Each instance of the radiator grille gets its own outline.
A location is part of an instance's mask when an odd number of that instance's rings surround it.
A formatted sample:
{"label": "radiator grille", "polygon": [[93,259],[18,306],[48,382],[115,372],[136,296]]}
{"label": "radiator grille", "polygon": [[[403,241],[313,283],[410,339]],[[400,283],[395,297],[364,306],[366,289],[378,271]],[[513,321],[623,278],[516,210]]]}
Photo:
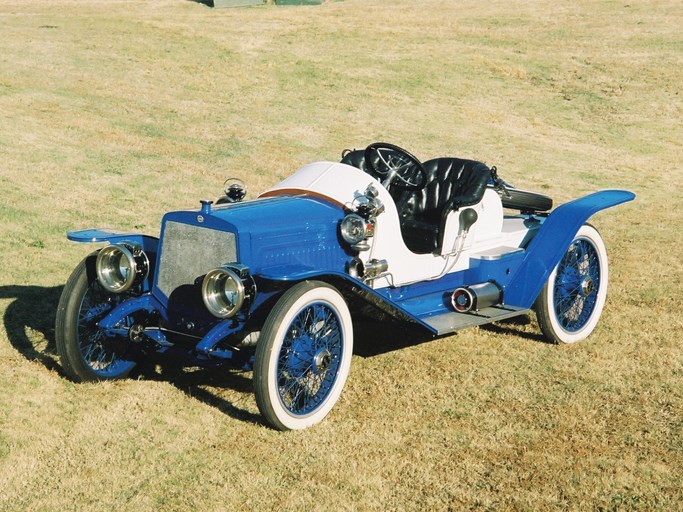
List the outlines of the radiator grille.
{"label": "radiator grille", "polygon": [[168,221],[165,226],[157,275],[157,287],[168,297],[180,286],[194,283],[197,277],[204,275],[210,270],[228,262],[236,262],[236,234],[176,222]]}

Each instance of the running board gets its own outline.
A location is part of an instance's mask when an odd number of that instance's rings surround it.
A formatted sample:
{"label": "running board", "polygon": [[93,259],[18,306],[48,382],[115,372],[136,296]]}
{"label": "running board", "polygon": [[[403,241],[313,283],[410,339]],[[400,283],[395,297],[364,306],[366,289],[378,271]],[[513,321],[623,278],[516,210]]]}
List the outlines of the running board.
{"label": "running board", "polygon": [[499,305],[480,310],[466,313],[452,312],[448,312],[426,318],[420,319],[435,331],[437,335],[447,334],[467,327],[480,325],[521,315],[529,312],[531,310],[512,306]]}

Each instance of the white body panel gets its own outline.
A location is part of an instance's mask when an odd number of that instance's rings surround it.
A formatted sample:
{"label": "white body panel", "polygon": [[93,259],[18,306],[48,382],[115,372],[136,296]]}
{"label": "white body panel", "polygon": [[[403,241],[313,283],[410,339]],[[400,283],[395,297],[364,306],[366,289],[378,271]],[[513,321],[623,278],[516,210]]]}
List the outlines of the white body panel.
{"label": "white body panel", "polygon": [[[520,217],[504,217],[500,198],[494,190],[487,189],[481,202],[471,207],[478,213],[478,220],[473,224],[464,240],[460,240],[461,234],[458,211],[451,213],[447,221],[442,254],[415,254],[407,248],[401,235],[399,216],[395,203],[388,191],[374,178],[356,167],[334,162],[316,162],[303,167],[291,176],[262,194],[273,195],[279,193],[309,193],[326,198],[352,211],[354,199],[362,196],[370,183],[377,189],[379,198],[385,206],[385,211],[377,217],[374,236],[369,239],[370,249],[359,253],[359,257],[364,263],[374,259],[388,261],[388,271],[370,284],[374,288],[403,285],[438,278],[448,273],[469,269],[471,258],[483,252],[489,256],[505,252],[520,246],[529,235],[529,229]],[[462,243],[462,251],[456,250]]]}
{"label": "white body panel", "polygon": [[315,162],[304,166],[292,175],[265,192],[261,195],[273,195],[274,191],[291,192],[310,192],[317,195],[326,197],[337,203],[351,209],[353,199],[362,196],[368,185],[373,184],[380,193],[380,199],[388,206],[387,201],[393,205],[393,201],[388,193],[375,178],[355,167],[340,163],[330,162]]}

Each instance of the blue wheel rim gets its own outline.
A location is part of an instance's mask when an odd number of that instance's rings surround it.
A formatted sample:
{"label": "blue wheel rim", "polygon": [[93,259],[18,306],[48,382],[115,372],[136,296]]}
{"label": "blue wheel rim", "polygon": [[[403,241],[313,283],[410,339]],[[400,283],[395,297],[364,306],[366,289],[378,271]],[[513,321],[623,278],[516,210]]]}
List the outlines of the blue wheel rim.
{"label": "blue wheel rim", "polygon": [[339,317],[335,309],[324,303],[312,303],[299,311],[288,327],[279,353],[276,372],[278,396],[282,404],[289,413],[298,416],[308,415],[320,407],[331,393],[338,376],[343,354],[343,334]]}
{"label": "blue wheel rim", "polygon": [[92,281],[82,299],[78,319],[77,335],[80,354],[87,366],[97,375],[104,378],[114,378],[129,371],[136,363],[125,358],[127,340],[118,340],[106,337],[102,331],[97,328],[97,322],[106,316],[120,301],[120,297],[106,292],[97,281]]}
{"label": "blue wheel rim", "polygon": [[601,275],[601,269],[599,255],[595,245],[585,238],[580,238],[573,241],[557,268],[553,297],[555,316],[561,328],[568,332],[573,333],[579,331],[589,322],[596,307]]}

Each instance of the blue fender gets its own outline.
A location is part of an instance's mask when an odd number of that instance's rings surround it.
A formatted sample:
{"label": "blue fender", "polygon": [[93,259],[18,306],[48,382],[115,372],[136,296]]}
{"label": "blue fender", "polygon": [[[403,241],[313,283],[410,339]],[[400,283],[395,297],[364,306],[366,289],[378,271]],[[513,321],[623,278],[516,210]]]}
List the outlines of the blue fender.
{"label": "blue fender", "polygon": [[436,334],[433,328],[403,305],[384,294],[379,292],[358,279],[352,277],[347,273],[335,271],[318,271],[296,266],[283,266],[281,267],[272,267],[262,274],[255,274],[261,279],[275,283],[285,283],[289,286],[301,281],[314,279],[326,282],[334,286],[343,293],[356,296],[368,303],[372,304],[382,311],[396,318],[406,321],[411,321]]}
{"label": "blue fender", "polygon": [[126,241],[139,244],[149,259],[149,274],[143,285],[143,291],[148,292],[151,288],[151,286],[156,269],[156,262],[159,242],[158,238],[137,233],[121,233],[112,231],[97,229],[89,229],[85,230],[67,232],[67,238],[72,241],[80,243],[94,243],[103,242],[114,243]]}
{"label": "blue fender", "polygon": [[156,253],[158,249],[158,238],[136,233],[122,233],[99,229],[86,229],[88,230],[74,231],[67,232],[67,238],[72,241],[80,243],[93,243],[102,242],[115,243],[125,241],[135,242],[140,244],[146,253]]}
{"label": "blue fender", "polygon": [[505,290],[505,303],[527,309],[532,306],[555,266],[559,263],[581,226],[594,214],[602,210],[633,200],[636,195],[630,191],[616,190],[606,190],[591,194],[564,204],[555,209],[546,219],[538,233],[528,245],[522,262]]}

